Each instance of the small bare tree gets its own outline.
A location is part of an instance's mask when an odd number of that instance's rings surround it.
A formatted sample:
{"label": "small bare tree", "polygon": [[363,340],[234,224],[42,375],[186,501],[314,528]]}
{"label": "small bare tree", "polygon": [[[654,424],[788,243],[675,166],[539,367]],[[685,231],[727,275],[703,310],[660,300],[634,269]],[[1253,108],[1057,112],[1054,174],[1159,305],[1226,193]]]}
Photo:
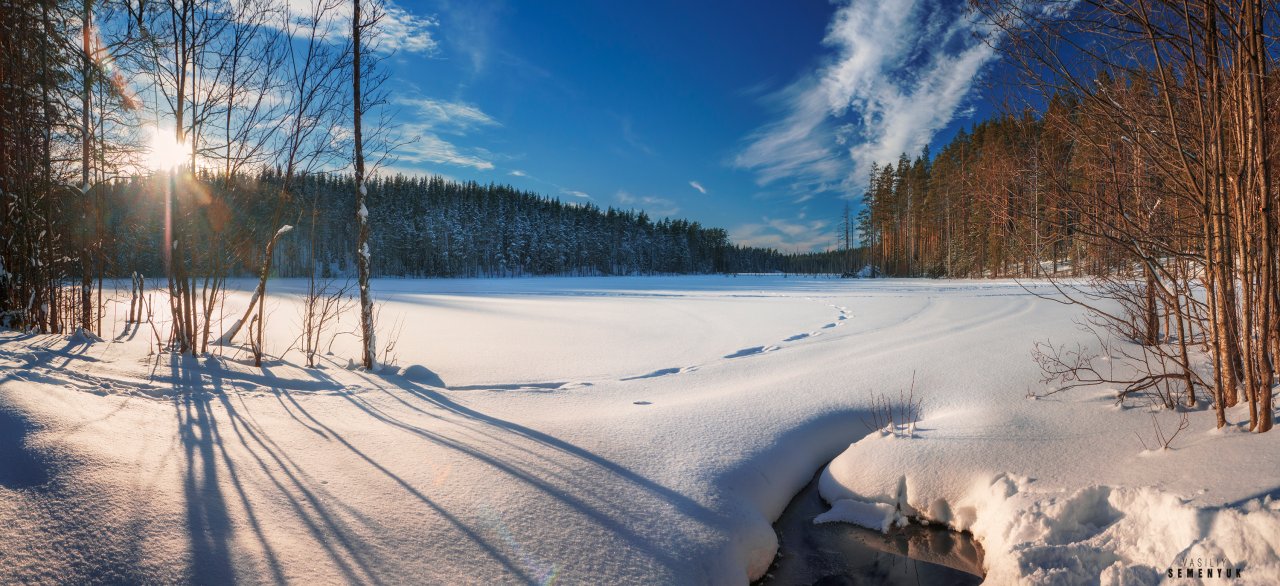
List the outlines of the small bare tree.
{"label": "small bare tree", "polygon": [[1144,439],[1135,430],[1135,434],[1146,451],[1153,451],[1157,447],[1162,450],[1170,450],[1173,442],[1179,434],[1190,426],[1189,414],[1185,412],[1180,412],[1177,428],[1169,435],[1163,430],[1156,412],[1150,412],[1154,438],[1155,442],[1152,446],[1148,446]]}
{"label": "small bare tree", "polygon": [[322,345],[331,345],[332,339],[336,334],[333,329],[352,302],[351,291],[354,285],[348,280],[341,284],[332,279],[317,281],[313,279],[309,284],[308,292],[302,308],[302,318],[303,328],[300,338],[301,350],[306,358],[307,366],[315,367],[316,359]]}

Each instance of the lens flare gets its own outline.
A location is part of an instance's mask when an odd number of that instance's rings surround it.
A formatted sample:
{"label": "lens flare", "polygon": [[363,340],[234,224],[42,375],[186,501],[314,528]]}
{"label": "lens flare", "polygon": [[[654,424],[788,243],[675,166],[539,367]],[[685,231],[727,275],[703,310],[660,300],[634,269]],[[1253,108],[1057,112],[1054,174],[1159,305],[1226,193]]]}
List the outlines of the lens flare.
{"label": "lens flare", "polygon": [[151,137],[147,159],[148,168],[158,171],[165,171],[174,169],[190,159],[190,144],[186,142],[177,142],[173,129],[153,128],[151,132]]}

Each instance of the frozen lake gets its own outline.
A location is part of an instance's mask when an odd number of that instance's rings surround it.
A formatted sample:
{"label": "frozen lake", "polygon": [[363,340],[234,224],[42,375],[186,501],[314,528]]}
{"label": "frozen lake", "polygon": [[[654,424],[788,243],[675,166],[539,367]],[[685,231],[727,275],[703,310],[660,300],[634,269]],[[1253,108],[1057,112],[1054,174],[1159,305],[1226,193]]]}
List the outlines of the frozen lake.
{"label": "frozen lake", "polygon": [[[89,344],[58,337],[0,333],[0,414],[29,432],[0,435],[3,449],[30,455],[23,465],[47,476],[1,484],[0,533],[0,581],[48,578],[76,582],[102,576],[127,581],[359,582],[740,584],[761,576],[773,561],[778,542],[772,523],[822,466],[871,431],[864,423],[870,392],[898,393],[915,377],[926,406],[917,445],[933,457],[876,464],[881,476],[952,478],[956,486],[1005,471],[1034,475],[1050,491],[1071,490],[1113,468],[1079,468],[1081,452],[1112,443],[1131,457],[1132,430],[1115,422],[1146,420],[1144,413],[1112,414],[1073,436],[1043,422],[1082,409],[1107,409],[1090,394],[1075,407],[1025,399],[1040,376],[1028,353],[1037,339],[1078,340],[1077,309],[1039,299],[1011,281],[915,281],[706,276],[702,277],[375,281],[385,341],[395,339],[396,367],[376,374],[348,370],[355,337],[338,334],[319,368],[305,368],[297,350],[301,281],[271,281],[268,354],[281,357],[255,369],[241,348],[199,360],[150,353],[151,326],[124,331],[123,308],[108,315],[106,341]],[[949,449],[987,455],[944,470],[932,463]],[[238,317],[252,283],[243,281],[220,313]],[[1042,426],[1041,443],[1005,442],[1011,432]],[[1220,486],[1214,497],[1246,496],[1255,482]],[[1156,466],[1128,480],[1166,482]],[[1165,487],[1183,490],[1171,476]]]}

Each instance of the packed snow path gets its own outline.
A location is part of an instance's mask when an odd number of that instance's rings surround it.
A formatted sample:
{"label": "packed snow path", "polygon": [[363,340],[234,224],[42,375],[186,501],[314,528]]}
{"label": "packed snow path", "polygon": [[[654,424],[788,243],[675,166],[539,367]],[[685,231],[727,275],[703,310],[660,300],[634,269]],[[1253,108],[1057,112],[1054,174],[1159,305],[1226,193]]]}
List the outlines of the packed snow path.
{"label": "packed snow path", "polygon": [[[148,325],[125,332],[112,321],[106,342],[2,333],[0,351],[0,581],[56,581],[396,583],[743,583],[767,569],[777,545],[770,524],[818,468],[868,432],[861,418],[870,391],[895,393],[915,378],[926,399],[926,418],[973,407],[975,396],[1018,402],[1039,378],[1028,352],[1034,340],[1080,340],[1073,308],[1037,299],[1012,282],[863,281],[719,277],[377,281],[386,329],[401,324],[396,371],[371,374],[345,369],[357,342],[341,335],[319,369],[302,368],[297,351],[255,369],[241,351],[203,359],[148,355]],[[272,282],[270,355],[282,353],[297,337],[299,282]],[[1240,482],[1212,495],[1220,503],[1255,496],[1257,483]],[[1118,429],[1095,441],[1134,444],[1133,429]],[[252,285],[246,282],[225,311],[236,316]]]}

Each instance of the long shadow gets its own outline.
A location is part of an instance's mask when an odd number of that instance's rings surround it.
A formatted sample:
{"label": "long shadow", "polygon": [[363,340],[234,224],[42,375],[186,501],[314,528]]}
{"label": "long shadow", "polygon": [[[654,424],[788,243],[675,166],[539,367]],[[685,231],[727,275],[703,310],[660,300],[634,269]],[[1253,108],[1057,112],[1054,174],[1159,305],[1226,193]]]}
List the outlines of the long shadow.
{"label": "long shadow", "polygon": [[[236,526],[240,518],[261,544],[269,574],[263,578],[279,583],[287,580],[251,500],[249,489],[278,493],[301,525],[347,582],[378,582],[376,551],[349,527],[352,516],[358,525],[361,516],[339,495],[326,494],[269,434],[253,421],[243,400],[238,406],[223,389],[230,380],[270,387],[293,419],[315,433],[335,441],[426,506],[504,568],[513,579],[533,584],[543,578],[518,551],[512,552],[471,521],[450,510],[366,452],[309,413],[295,395],[297,390],[337,389],[343,386],[322,372],[309,369],[299,376],[279,377],[269,369],[251,373],[229,370],[219,363],[172,355],[167,370],[156,381],[173,385],[172,401],[184,465],[182,482],[190,556],[189,580],[198,583],[232,583],[245,572],[236,547]],[[677,561],[632,530],[617,510],[611,510],[617,495],[595,494],[586,479],[598,470],[621,479],[629,486],[683,515],[713,523],[724,515],[604,457],[553,436],[462,406],[441,393],[395,374],[372,384],[413,410],[458,426],[464,437],[410,424],[356,395],[339,394],[373,418],[485,464],[552,497],[663,564]],[[0,457],[24,452],[4,448],[19,446],[30,429],[30,422],[0,408]],[[38,355],[47,364],[60,356],[75,360],[73,347]],[[227,447],[238,440],[248,457],[233,458]],[[266,478],[259,488],[246,485],[250,476],[239,466],[254,469],[253,479]],[[506,458],[504,449],[501,444],[520,451],[518,458]],[[420,373],[408,373],[424,381],[438,381]],[[486,437],[480,441],[467,441],[469,433]]]}
{"label": "long shadow", "polygon": [[202,373],[220,381],[224,384],[228,381],[251,384],[255,386],[268,387],[275,389],[284,388],[309,392],[320,392],[341,390],[343,386],[318,370],[308,369],[307,377],[294,379],[281,377],[269,371],[268,367],[261,367],[262,374],[229,369],[225,364],[225,359],[210,357],[200,360],[187,356],[181,360],[183,365],[171,368],[170,376],[152,376],[152,382],[172,386],[176,389],[181,389],[194,381],[186,377],[194,377],[197,384]]}
{"label": "long shadow", "polygon": [[[484,448],[484,443],[476,444],[404,422],[355,395],[341,396],[375,419],[406,431],[435,444],[464,454],[534,488],[585,516],[597,526],[624,540],[636,551],[645,552],[661,564],[679,563],[675,557],[629,527],[618,512],[609,512],[582,497],[592,498],[602,505],[617,504],[620,494],[614,491],[604,494],[590,490],[594,482],[583,482],[590,474],[576,469],[569,478],[549,468],[535,470],[530,467],[539,462],[568,471],[575,468],[574,462],[585,463],[624,480],[625,484],[679,514],[706,524],[717,525],[724,521],[725,514],[708,508],[684,495],[630,470],[613,461],[553,436],[467,408],[430,389],[419,386],[397,375],[379,377],[436,409],[462,418],[451,422],[462,430],[479,434],[520,451],[522,457],[513,459]],[[289,394],[284,393],[297,410],[328,435],[400,486],[410,494],[439,513],[508,570],[525,581],[534,582],[534,577],[506,554],[494,547],[467,525],[423,494],[419,490],[352,444],[340,434],[314,417]],[[569,457],[567,462],[558,462],[545,452],[533,450],[514,441],[516,438]],[[429,413],[396,397],[399,402],[418,412]],[[386,387],[366,377],[375,387],[386,391]],[[563,486],[553,485],[552,480],[559,480]]]}
{"label": "long shadow", "polygon": [[[278,492],[283,495],[296,516],[306,527],[309,534],[325,551],[347,581],[352,583],[367,582],[380,583],[363,552],[365,548],[333,514],[306,481],[303,470],[262,432],[238,414],[233,404],[224,395],[221,399],[236,436]],[[294,497],[295,490],[302,498]],[[263,451],[267,459],[258,454]],[[340,550],[330,542],[336,542]],[[277,476],[278,471],[283,477]]]}
{"label": "long shadow", "polygon": [[566,441],[519,424],[476,411],[453,401],[439,392],[417,384],[398,375],[383,375],[382,379],[413,395],[438,407],[480,423],[511,433],[594,465],[617,476],[673,505],[682,514],[697,517],[714,518],[721,515],[682,494],[641,475],[613,461]]}
{"label": "long shadow", "polygon": [[[242,413],[223,391],[223,376],[231,371],[203,366],[191,358],[177,358],[173,363],[171,380],[177,381],[181,401],[176,400],[187,459],[188,521],[194,560],[193,571],[200,580],[215,583],[231,580],[228,525],[226,499],[217,484],[218,459],[230,482],[237,490],[252,528],[265,549],[275,582],[285,580],[259,525],[209,405],[213,397],[225,408],[225,417],[239,442],[314,539],[322,547],[348,583],[380,583],[375,566],[367,557],[373,549],[362,543],[328,507],[341,506],[352,516],[363,520],[361,511],[344,506],[340,498],[335,504],[318,494],[303,470],[267,433]],[[253,378],[267,383],[276,397],[294,419],[313,432],[340,443],[420,501],[428,505],[522,581],[532,583],[539,582],[467,524],[309,414],[291,393],[293,380],[279,378],[267,368]],[[332,378],[320,372],[308,371],[315,385],[338,385]],[[203,376],[208,376],[211,389],[206,389]],[[293,412],[302,413],[309,424]],[[242,372],[232,375],[242,380]]]}
{"label": "long shadow", "polygon": [[[49,337],[53,340],[61,340],[65,342],[61,348],[55,348],[49,344],[35,344],[25,347],[32,351],[19,355],[6,350],[0,349],[0,357],[12,358],[23,362],[21,369],[28,370],[34,368],[48,368],[59,369],[67,367],[72,361],[99,362],[99,359],[86,354],[87,350],[93,346],[92,342],[76,339],[67,339],[57,335]],[[28,335],[13,339],[14,341],[30,339],[36,335]],[[62,362],[58,364],[53,364],[53,358],[62,358]],[[14,377],[12,372],[1,380],[0,382]]]}
{"label": "long shadow", "polygon": [[[604,462],[647,485],[651,489],[658,488],[667,492],[665,503],[683,499],[687,504],[684,513],[692,515],[711,516],[715,513],[680,495],[597,456],[547,435],[517,425],[525,433],[513,433],[513,429],[485,424],[474,426],[463,425],[459,428],[479,434],[517,450],[530,459],[524,465],[455,438],[405,422],[354,395],[342,394],[343,398],[378,421],[396,427],[440,446],[462,453],[529,485],[562,502],[591,519],[599,526],[626,540],[638,551],[645,551],[667,564],[675,561],[670,554],[654,549],[653,545],[627,528],[621,520],[549,481],[557,477],[568,486],[576,486],[579,491],[589,491],[590,485],[583,483],[581,475],[566,477],[553,470],[529,470],[530,462],[538,460],[554,464],[546,455],[512,441],[516,437],[528,440],[530,434],[545,440],[529,442],[535,445],[560,444],[562,453],[576,453],[575,459],[598,463]],[[285,388],[273,388],[279,401],[287,400],[290,406],[310,422],[307,427],[339,443],[403,489],[409,494],[435,511],[514,575],[527,582],[534,583],[542,581],[508,554],[497,548],[459,518],[422,493],[419,489],[358,448],[340,434],[314,416]],[[373,385],[409,409],[436,419],[458,425],[458,421],[449,421],[440,412],[458,414],[456,409],[439,410],[439,403],[427,403],[435,408],[425,409],[406,401],[395,393],[388,392],[386,386],[367,378]],[[440,380],[433,372],[417,366],[422,372],[413,375],[428,380]],[[602,502],[614,501],[617,494],[595,495]],[[468,411],[475,415],[462,420],[475,422],[486,417],[476,412]],[[415,386],[410,391],[430,392]]]}
{"label": "long shadow", "polygon": [[199,371],[183,363],[193,358],[173,355],[171,362],[175,390],[180,391],[173,402],[179,427],[179,434],[186,465],[183,487],[186,504],[187,529],[192,558],[190,570],[194,581],[215,584],[233,583],[236,577],[231,553],[232,527],[227,505],[219,483],[219,465],[215,450],[216,420],[210,412],[208,400]]}
{"label": "long shadow", "polygon": [[[316,425],[324,429],[333,438],[358,457],[403,488],[408,493],[438,513],[480,547],[492,558],[526,583],[535,584],[540,581],[529,574],[507,555],[495,547],[460,519],[422,493],[421,491],[353,445],[342,436],[315,418],[299,403],[290,398],[295,407]],[[381,419],[385,422],[392,423],[389,419]]]}
{"label": "long shadow", "polygon": [[[588,503],[583,499],[555,487],[549,480],[560,480],[575,487],[578,492],[597,497],[603,502],[609,501],[615,494],[591,490],[591,485],[582,483],[580,476],[566,476],[549,467],[534,469],[535,462],[521,462],[523,467],[498,454],[488,452],[454,438],[404,422],[370,404],[351,397],[347,397],[355,406],[381,422],[394,426],[436,444],[465,454],[530,485],[576,509],[602,526],[610,529],[633,542],[641,550],[648,546],[601,509]],[[549,464],[557,464],[542,454],[515,444],[497,435],[480,432],[484,436],[510,447],[535,460],[540,460]],[[661,557],[661,552],[651,552]],[[465,430],[474,431],[472,427]]]}
{"label": "long shadow", "polygon": [[[187,520],[192,557],[191,573],[195,582],[217,584],[236,582],[235,561],[231,546],[234,535],[226,496],[220,485],[219,475],[224,473],[244,511],[247,523],[262,549],[273,582],[279,584],[287,581],[282,564],[272,547],[253,505],[243,478],[227,447],[211,404],[216,399],[226,411],[226,419],[239,442],[271,484],[274,491],[280,494],[347,581],[351,583],[380,583],[362,552],[366,549],[335,518],[316,494],[299,476],[299,467],[241,416],[224,391],[223,374],[230,372],[188,356],[171,358],[171,380],[175,382],[174,406],[177,413],[181,441],[186,457],[184,488],[187,504]],[[257,377],[265,381],[276,377],[268,373]],[[242,373],[233,373],[239,379]]]}
{"label": "long shadow", "polygon": [[10,489],[22,489],[44,485],[49,479],[48,464],[40,453],[31,449],[26,446],[26,438],[35,428],[26,417],[0,402],[0,486]]}
{"label": "long shadow", "polygon": [[[218,451],[230,481],[235,490],[250,526],[262,548],[275,583],[282,584],[286,582],[282,566],[264,532],[262,525],[250,500],[243,482],[219,432],[214,426],[211,430],[214,434],[213,439],[218,447]],[[210,382],[213,390],[225,407],[227,403],[221,379],[215,370],[210,377]],[[234,418],[229,419],[233,429],[239,436],[239,431]]]}

